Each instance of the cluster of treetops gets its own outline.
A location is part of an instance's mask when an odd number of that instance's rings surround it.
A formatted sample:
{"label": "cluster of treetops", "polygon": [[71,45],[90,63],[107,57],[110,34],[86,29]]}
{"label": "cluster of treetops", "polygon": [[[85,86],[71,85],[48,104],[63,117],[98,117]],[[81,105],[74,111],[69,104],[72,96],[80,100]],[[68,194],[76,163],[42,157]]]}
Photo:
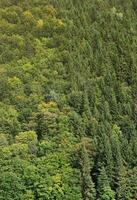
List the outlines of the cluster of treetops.
{"label": "cluster of treetops", "polygon": [[0,200],[137,200],[137,0],[0,0]]}

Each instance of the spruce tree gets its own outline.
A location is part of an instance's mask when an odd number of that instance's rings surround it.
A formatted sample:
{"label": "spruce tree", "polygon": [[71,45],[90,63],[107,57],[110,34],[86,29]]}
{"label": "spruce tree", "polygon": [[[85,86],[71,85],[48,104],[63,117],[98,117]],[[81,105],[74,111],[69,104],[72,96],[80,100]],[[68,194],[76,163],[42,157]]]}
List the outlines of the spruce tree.
{"label": "spruce tree", "polygon": [[92,200],[92,199],[94,200],[96,195],[94,183],[93,183],[91,175],[91,162],[85,145],[84,142],[81,145],[81,161],[80,159],[81,168],[82,184],[82,189],[83,199],[86,200]]}

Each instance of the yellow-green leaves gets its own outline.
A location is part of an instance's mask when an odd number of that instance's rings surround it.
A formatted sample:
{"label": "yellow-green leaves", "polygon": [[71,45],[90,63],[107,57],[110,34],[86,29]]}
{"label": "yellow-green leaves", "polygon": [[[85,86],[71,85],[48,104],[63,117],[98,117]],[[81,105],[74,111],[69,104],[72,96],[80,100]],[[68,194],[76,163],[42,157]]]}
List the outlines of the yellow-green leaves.
{"label": "yellow-green leaves", "polygon": [[2,148],[6,146],[8,146],[9,142],[8,144],[8,136],[5,134],[0,133],[0,148]]}
{"label": "yellow-green leaves", "polygon": [[13,135],[17,133],[20,129],[20,124],[18,120],[18,113],[16,109],[15,110],[14,106],[8,105],[5,104],[0,102],[0,132],[3,133],[12,133]]}
{"label": "yellow-green leaves", "polygon": [[15,140],[17,144],[23,145],[23,144],[28,146],[28,148],[29,152],[33,154],[34,153],[36,153],[37,149],[37,144],[38,142],[36,133],[33,131],[29,131],[27,132],[22,132],[17,135],[15,139]]}
{"label": "yellow-green leaves", "polygon": [[28,11],[24,11],[23,14],[25,18],[28,22],[30,22],[34,20],[34,17],[32,13],[30,12],[32,11],[26,10]]}
{"label": "yellow-green leaves", "polygon": [[37,144],[38,140],[37,142],[37,136],[35,132],[33,131],[25,131],[27,132],[22,132],[17,135],[16,138],[16,143],[27,144],[28,144],[32,143]]}
{"label": "yellow-green leaves", "polygon": [[43,20],[41,19],[40,18],[37,22],[37,28],[42,28],[44,24]]}

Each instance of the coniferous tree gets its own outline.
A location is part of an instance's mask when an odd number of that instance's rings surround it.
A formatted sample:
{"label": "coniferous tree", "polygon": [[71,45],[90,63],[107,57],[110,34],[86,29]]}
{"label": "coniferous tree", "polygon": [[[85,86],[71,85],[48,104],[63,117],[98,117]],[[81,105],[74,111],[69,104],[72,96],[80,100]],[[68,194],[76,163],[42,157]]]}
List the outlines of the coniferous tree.
{"label": "coniferous tree", "polygon": [[104,199],[108,200],[106,199],[111,200],[115,200],[115,192],[111,189],[107,174],[106,173],[105,169],[103,166],[100,170],[100,173],[98,177],[98,197],[99,195],[98,199],[101,200],[106,200]]}
{"label": "coniferous tree", "polygon": [[96,195],[95,188],[94,184],[91,177],[91,164],[90,159],[88,155],[88,153],[86,149],[85,142],[87,141],[83,141],[81,145],[81,162],[80,160],[81,167],[82,183],[82,190],[83,198],[84,200],[88,200],[92,199],[94,200]]}

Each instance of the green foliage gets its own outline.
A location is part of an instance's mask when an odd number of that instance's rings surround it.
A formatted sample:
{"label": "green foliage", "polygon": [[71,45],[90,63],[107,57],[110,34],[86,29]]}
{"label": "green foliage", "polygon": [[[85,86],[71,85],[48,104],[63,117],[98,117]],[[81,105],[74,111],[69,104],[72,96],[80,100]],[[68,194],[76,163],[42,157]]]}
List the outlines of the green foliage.
{"label": "green foliage", "polygon": [[9,105],[8,105],[4,103],[1,102],[0,105],[0,131],[1,133],[10,134],[10,133],[14,135],[20,130],[20,123],[18,119],[18,115],[19,115],[17,111],[14,107],[15,106]]}
{"label": "green foliage", "polygon": [[102,167],[102,170],[101,168],[100,173],[98,177],[98,182],[99,196],[99,200],[115,200],[115,192],[111,189],[109,181],[104,167]]}
{"label": "green foliage", "polygon": [[0,199],[5,200],[17,199],[26,200],[50,200],[54,199],[59,200],[136,200],[137,196],[137,125],[137,55],[136,50],[137,36],[136,32],[137,10],[136,0],[45,0],[0,0]]}

